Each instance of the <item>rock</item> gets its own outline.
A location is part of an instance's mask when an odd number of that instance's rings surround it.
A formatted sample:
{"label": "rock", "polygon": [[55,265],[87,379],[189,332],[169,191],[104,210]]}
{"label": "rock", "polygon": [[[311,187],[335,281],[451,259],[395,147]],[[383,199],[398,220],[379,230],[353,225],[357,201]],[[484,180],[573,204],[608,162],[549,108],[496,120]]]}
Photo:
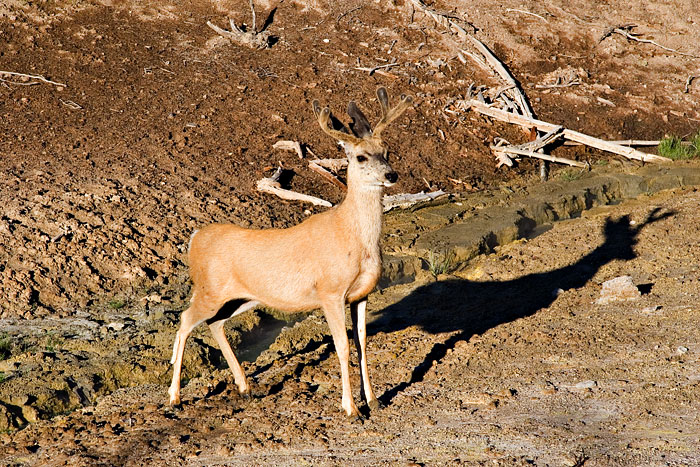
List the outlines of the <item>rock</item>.
{"label": "rock", "polygon": [[587,381],[582,381],[573,386],[577,389],[591,389],[597,386],[597,382],[592,380],[585,380]]}
{"label": "rock", "polygon": [[634,284],[631,276],[621,276],[604,282],[602,287],[601,294],[596,303],[599,304],[606,304],[614,302],[633,300],[640,298],[641,294],[637,287]]}
{"label": "rock", "polygon": [[125,324],[124,323],[116,322],[112,322],[107,325],[107,328],[115,331],[119,331],[123,329],[125,326]]}

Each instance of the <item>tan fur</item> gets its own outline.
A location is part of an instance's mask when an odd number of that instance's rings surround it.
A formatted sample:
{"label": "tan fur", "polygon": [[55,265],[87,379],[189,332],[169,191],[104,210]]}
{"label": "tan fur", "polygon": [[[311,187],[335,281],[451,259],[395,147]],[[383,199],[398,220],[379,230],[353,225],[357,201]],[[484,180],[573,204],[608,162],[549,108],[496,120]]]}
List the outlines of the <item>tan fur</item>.
{"label": "tan fur", "polygon": [[[285,229],[250,230],[229,224],[214,224],[206,227],[192,236],[189,253],[190,273],[193,286],[191,305],[182,315],[180,328],[175,339],[172,362],[174,366],[173,379],[169,392],[171,405],[179,403],[180,373],[185,340],[195,326],[214,317],[224,304],[234,299],[249,300],[230,316],[234,316],[259,304],[289,312],[322,308],[329,324],[340,363],[343,389],[342,407],[349,416],[357,416],[359,412],[352,398],[349,377],[349,347],[345,325],[345,304],[350,303],[355,330],[355,340],[360,359],[363,394],[370,408],[377,406],[378,402],[372,391],[367,373],[365,312],[367,296],[375,286],[381,274],[380,238],[382,221],[382,187],[393,184],[397,177],[386,160],[386,150],[381,140],[369,133],[359,137],[328,128],[329,111],[313,104],[322,130],[341,141],[348,157],[348,190],[345,200],[334,208],[311,217],[298,225]],[[222,327],[227,318],[209,324],[210,328],[232,370],[240,393],[248,393],[249,387],[246,378],[225,337]],[[384,115],[376,128],[380,130],[410,105],[410,98],[404,98],[396,108],[387,110],[385,91],[380,89],[378,93]],[[354,118],[365,119],[361,112],[355,109]]]}

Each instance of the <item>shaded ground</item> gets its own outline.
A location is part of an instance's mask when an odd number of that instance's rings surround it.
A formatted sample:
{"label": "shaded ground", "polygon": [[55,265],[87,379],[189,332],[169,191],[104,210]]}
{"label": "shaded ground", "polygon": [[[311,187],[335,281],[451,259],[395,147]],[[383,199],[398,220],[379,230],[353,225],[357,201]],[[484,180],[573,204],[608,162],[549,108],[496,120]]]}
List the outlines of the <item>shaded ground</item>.
{"label": "shaded ground", "polygon": [[[510,196],[536,183],[535,163],[524,161],[515,169],[497,171],[488,147],[496,135],[523,142],[520,131],[471,114],[449,114],[442,110],[474,83],[495,89],[501,84],[456,53],[467,46],[410,2],[361,3],[334,8],[323,2],[283,2],[259,6],[258,22],[275,9],[269,30],[276,39],[270,50],[255,51],[225,42],[204,24],[208,19],[222,26],[228,14],[239,24],[250,21],[247,9],[233,2],[89,2],[5,2],[0,8],[0,70],[40,75],[65,85],[0,83],[0,294],[0,445],[3,464],[278,464],[483,463],[557,465],[695,465],[698,427],[698,310],[697,191],[686,189],[584,213],[584,218],[556,224],[542,235],[452,267],[454,275],[434,281],[425,269],[416,271],[416,282],[384,289],[371,297],[370,361],[377,391],[386,406],[361,424],[345,422],[338,412],[340,391],[337,364],[323,319],[314,316],[289,328],[254,362],[246,364],[261,396],[245,402],[232,392],[233,382],[209,334],[199,328],[186,348],[184,406],[179,412],[164,407],[171,339],[189,290],[183,257],[191,231],[216,220],[255,227],[288,226],[319,210],[254,192],[255,182],[281,164],[294,172],[289,188],[339,202],[343,193],[317,176],[295,154],[271,149],[277,139],[297,139],[321,158],[340,156],[312,119],[310,100],[327,102],[338,116],[351,98],[376,118],[375,87],[384,84],[392,94],[413,93],[419,104],[385,132],[393,165],[401,177],[395,193],[443,188],[478,210],[483,198],[507,205]],[[545,6],[538,2],[432,4],[430,8],[449,13],[496,51],[521,82],[539,118],[608,139],[658,139],[668,132],[683,136],[698,128],[698,84],[683,93],[687,77],[697,73],[698,59],[613,35],[600,41],[609,26],[633,22],[644,36],[683,53],[700,55],[698,17],[692,1],[673,4],[561,2]],[[602,281],[628,273],[644,293],[638,301],[596,306]],[[430,228],[429,213],[413,226],[405,213],[390,217],[386,240],[394,252],[409,254],[414,245],[404,234]],[[283,324],[258,311],[231,325],[231,343],[273,340],[275,333],[247,333],[260,319],[277,329]],[[560,154],[616,170],[630,163],[584,148],[561,148]],[[582,84],[563,88],[541,88],[561,77],[576,76]],[[394,62],[387,75],[355,70]],[[563,182],[582,175],[566,169],[553,176]]]}

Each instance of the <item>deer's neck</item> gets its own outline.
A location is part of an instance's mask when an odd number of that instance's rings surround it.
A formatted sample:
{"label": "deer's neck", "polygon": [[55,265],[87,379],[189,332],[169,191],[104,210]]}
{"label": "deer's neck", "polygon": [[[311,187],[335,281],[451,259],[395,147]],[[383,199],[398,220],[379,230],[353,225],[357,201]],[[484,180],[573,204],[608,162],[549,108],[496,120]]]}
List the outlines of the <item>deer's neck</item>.
{"label": "deer's neck", "polygon": [[360,240],[366,251],[379,254],[379,242],[382,226],[383,204],[382,206],[383,192],[382,187],[374,187],[370,188],[353,186],[349,181],[347,194],[345,199],[338,209],[341,210],[347,225]]}

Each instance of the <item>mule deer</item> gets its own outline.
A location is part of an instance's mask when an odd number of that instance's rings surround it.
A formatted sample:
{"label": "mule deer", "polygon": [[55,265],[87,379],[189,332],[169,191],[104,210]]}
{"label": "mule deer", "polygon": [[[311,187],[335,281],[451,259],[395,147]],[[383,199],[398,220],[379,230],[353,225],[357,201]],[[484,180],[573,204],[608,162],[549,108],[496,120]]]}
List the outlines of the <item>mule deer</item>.
{"label": "mule deer", "polygon": [[[380,239],[382,220],[382,187],[394,185],[398,177],[387,161],[387,151],[380,135],[388,124],[400,116],[412,103],[412,97],[403,96],[395,107],[389,108],[387,91],[380,87],[377,92],[382,115],[373,132],[367,119],[353,101],[348,104],[348,114],[353,118],[352,133],[329,126],[330,112],[328,107],[321,109],[317,101],[313,101],[313,111],[322,130],[340,142],[348,158],[346,198],[338,206],[310,217],[298,225],[285,229],[251,230],[228,224],[213,224],[195,233],[191,239],[189,252],[190,274],[193,285],[192,305],[182,313],[180,327],[176,335],[171,362],[174,366],[172,382],[169,391],[171,405],[179,404],[181,367],[186,338],[196,326],[206,321],[226,360],[233,373],[239,393],[249,393],[249,383],[225,336],[224,327],[226,320],[261,304],[284,311],[293,312],[322,308],[329,326],[340,363],[342,383],[342,407],[348,416],[358,416],[359,412],[352,397],[349,372],[349,346],[345,322],[345,304],[350,303],[355,341],[359,357],[363,396],[370,409],[378,408],[379,403],[371,388],[366,357],[366,311],[367,297],[378,281],[381,271]],[[235,311],[223,317],[220,309],[227,303],[234,305]]]}

